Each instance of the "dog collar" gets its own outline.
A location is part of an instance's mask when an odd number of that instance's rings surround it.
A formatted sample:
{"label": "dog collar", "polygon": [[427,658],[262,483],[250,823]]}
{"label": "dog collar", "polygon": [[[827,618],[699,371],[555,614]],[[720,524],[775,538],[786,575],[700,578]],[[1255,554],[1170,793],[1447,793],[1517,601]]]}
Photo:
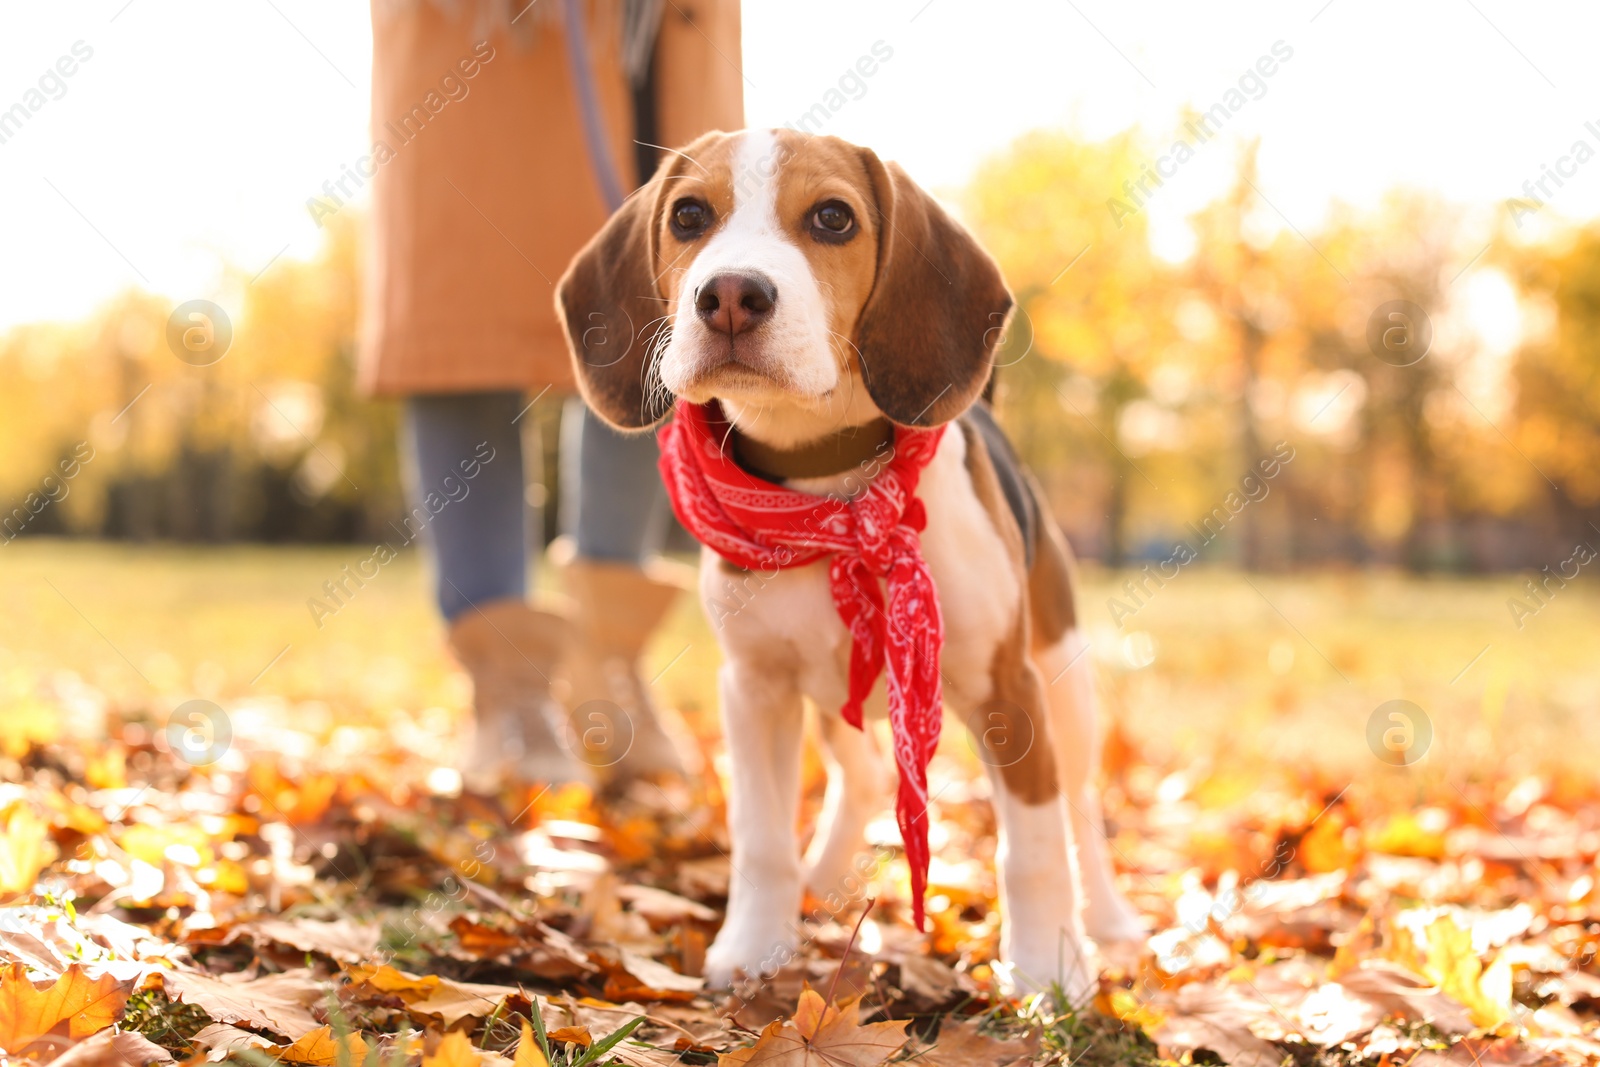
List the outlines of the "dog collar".
{"label": "dog collar", "polygon": [[860,468],[873,459],[888,460],[895,437],[895,426],[888,419],[880,417],[864,424],[844,428],[817,440],[791,449],[778,449],[755,440],[734,430],[731,435],[730,446],[734,459],[743,470],[767,481],[780,482],[792,479],[828,477]]}

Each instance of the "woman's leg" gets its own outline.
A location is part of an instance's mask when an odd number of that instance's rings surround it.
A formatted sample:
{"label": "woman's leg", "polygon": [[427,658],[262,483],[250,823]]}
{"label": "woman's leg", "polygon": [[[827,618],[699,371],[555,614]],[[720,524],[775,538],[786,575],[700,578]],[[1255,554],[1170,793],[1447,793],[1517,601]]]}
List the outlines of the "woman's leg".
{"label": "woman's leg", "polygon": [[577,639],[571,660],[569,705],[574,719],[574,735],[582,741],[576,755],[613,780],[684,771],[683,761],[665,729],[639,666],[644,647],[681,591],[693,581],[693,569],[650,558],[661,546],[671,516],[657,467],[658,449],[653,434],[622,435],[605,425],[579,400],[574,399],[562,414],[563,516],[574,543],[574,558],[564,565],[564,586],[574,602]]}
{"label": "woman's leg", "polygon": [[[524,405],[522,393],[507,391],[417,396],[407,399],[404,414],[407,459],[408,531],[414,534],[419,526],[433,557],[436,600],[444,619],[452,622],[470,605],[526,595],[528,542],[520,427],[512,422]],[[438,511],[432,514],[427,502],[431,494]]]}
{"label": "woman's leg", "polygon": [[605,424],[578,398],[572,398],[564,408],[562,425],[563,505],[565,529],[572,535],[579,558],[640,565],[661,546],[669,516],[666,495],[657,468],[659,450],[653,433],[623,435]]}
{"label": "woman's leg", "polygon": [[437,603],[450,628],[451,646],[474,682],[473,734],[461,767],[466,786],[477,792],[491,793],[506,785],[588,780],[590,774],[573,760],[561,738],[562,712],[550,693],[568,637],[568,621],[527,604],[528,531],[521,432],[516,421],[525,405],[520,392],[418,396],[407,401],[405,412],[410,510],[405,523],[410,536],[420,533],[433,555]]}

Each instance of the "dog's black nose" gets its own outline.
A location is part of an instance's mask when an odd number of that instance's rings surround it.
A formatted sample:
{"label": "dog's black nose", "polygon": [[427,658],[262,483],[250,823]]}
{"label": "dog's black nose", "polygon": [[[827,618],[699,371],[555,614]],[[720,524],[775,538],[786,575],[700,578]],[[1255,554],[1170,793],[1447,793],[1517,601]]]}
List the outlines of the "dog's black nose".
{"label": "dog's black nose", "polygon": [[770,279],[759,273],[722,273],[709,278],[696,293],[695,305],[701,319],[714,330],[735,336],[758,325],[770,316],[778,295]]}

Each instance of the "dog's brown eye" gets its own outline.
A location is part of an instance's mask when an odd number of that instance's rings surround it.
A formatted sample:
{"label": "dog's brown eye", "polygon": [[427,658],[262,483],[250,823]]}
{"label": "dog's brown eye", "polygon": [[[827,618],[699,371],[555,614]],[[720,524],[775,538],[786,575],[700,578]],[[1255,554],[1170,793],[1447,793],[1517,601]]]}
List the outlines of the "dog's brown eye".
{"label": "dog's brown eye", "polygon": [[682,199],[674,205],[671,220],[673,231],[679,238],[686,239],[699,235],[710,223],[711,215],[709,208],[702,202],[690,199]]}
{"label": "dog's brown eye", "polygon": [[813,231],[819,236],[829,239],[835,239],[848,236],[854,230],[855,220],[852,211],[846,204],[838,201],[829,201],[819,206],[814,213],[812,219]]}

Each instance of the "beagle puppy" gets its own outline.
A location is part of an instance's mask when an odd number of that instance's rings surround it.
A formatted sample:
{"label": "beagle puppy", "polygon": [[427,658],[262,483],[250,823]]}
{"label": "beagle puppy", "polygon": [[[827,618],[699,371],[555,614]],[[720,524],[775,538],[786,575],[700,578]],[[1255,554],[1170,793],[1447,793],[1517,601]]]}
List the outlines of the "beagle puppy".
{"label": "beagle puppy", "polygon": [[[945,708],[965,723],[990,779],[999,830],[997,858],[1002,920],[999,973],[1007,990],[1033,991],[1058,981],[1076,1003],[1092,996],[1096,975],[1089,942],[1142,938],[1140,922],[1115,889],[1093,776],[1099,748],[1091,668],[1073,606],[1071,554],[1030,476],[1020,469],[982,400],[1013,300],[992,257],[897,166],[838,138],[777,129],[709,133],[669,157],[570,264],[557,294],[582,394],[598,414],[619,428],[644,431],[666,417],[674,401],[718,404],[737,463],[767,481],[817,496],[855,494],[901,428],[947,427],[914,491],[926,514],[920,545],[944,623],[939,671]],[[803,888],[836,898],[889,787],[875,745],[837,714],[846,699],[853,639],[836,609],[827,560],[763,572],[740,570],[706,549],[699,588],[725,657],[718,681],[731,770],[729,809],[733,872],[725,921],[707,955],[707,976],[720,987],[782,959],[796,947]],[[796,830],[804,697],[818,708],[829,779],[821,825],[804,856]],[[880,678],[866,714],[882,714],[885,685]]]}

